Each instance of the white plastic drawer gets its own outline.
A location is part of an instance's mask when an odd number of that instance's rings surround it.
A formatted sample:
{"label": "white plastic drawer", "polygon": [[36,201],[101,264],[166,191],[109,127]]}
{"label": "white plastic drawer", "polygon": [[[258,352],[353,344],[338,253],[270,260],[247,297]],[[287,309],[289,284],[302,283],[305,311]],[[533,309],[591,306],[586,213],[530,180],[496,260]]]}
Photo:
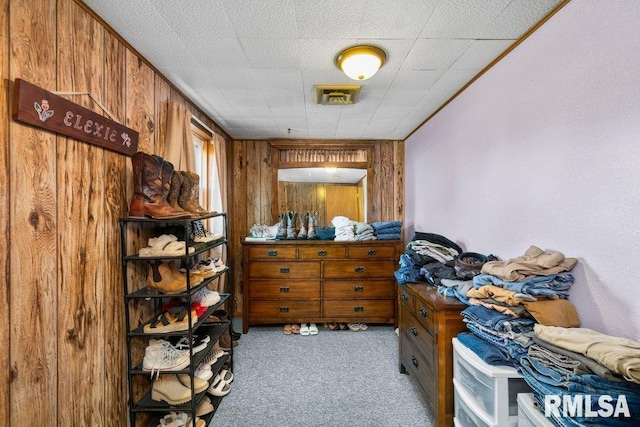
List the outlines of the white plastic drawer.
{"label": "white plastic drawer", "polygon": [[454,354],[454,378],[460,387],[466,395],[473,396],[475,405],[482,411],[486,418],[497,424],[510,422],[515,423],[518,412],[517,394],[531,392],[531,388],[514,368],[506,366],[495,366],[487,364],[468,348],[461,344],[458,340],[454,338],[453,342]]}
{"label": "white plastic drawer", "polygon": [[457,390],[454,390],[454,424],[455,424],[461,427],[491,427],[491,425],[481,420],[474,412],[465,402],[458,393]]}
{"label": "white plastic drawer", "polygon": [[541,412],[535,404],[532,393],[520,393],[517,398],[518,404],[518,427],[553,427],[554,425],[549,419],[545,417],[543,412]]}

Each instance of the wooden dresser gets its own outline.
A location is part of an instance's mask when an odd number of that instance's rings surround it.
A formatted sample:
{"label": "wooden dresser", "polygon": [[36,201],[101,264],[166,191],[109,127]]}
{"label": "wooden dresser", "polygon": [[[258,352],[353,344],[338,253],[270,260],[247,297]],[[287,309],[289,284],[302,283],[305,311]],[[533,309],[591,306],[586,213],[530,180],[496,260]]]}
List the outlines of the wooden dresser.
{"label": "wooden dresser", "polygon": [[434,426],[453,426],[454,408],[453,365],[453,353],[452,340],[458,333],[467,330],[460,313],[466,306],[457,299],[441,296],[434,287],[422,284],[409,284],[398,287],[399,311],[400,373],[410,373],[416,379],[434,418]]}
{"label": "wooden dresser", "polygon": [[397,287],[394,276],[403,247],[400,240],[388,241],[342,242],[311,240],[283,240],[266,242],[243,242],[243,332],[246,333],[252,324],[348,322],[362,322],[396,324],[396,294]]}

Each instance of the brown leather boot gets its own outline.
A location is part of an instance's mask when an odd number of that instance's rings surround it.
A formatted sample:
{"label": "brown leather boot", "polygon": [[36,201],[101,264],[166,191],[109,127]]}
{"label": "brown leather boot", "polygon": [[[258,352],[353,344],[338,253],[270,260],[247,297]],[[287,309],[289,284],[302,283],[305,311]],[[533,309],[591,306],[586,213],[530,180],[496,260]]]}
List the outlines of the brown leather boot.
{"label": "brown leather boot", "polygon": [[174,210],[178,212],[182,212],[188,214],[192,217],[193,215],[189,212],[181,208],[178,203],[178,197],[180,193],[180,190],[183,184],[183,179],[182,174],[178,171],[173,170],[171,176],[170,184],[170,188],[167,197],[167,201]]}
{"label": "brown leather boot", "polygon": [[181,171],[183,179],[183,186],[182,186],[178,201],[181,207],[197,216],[209,214],[209,212],[199,205],[199,187],[200,177],[194,173],[185,171]]}
{"label": "brown leather boot", "polygon": [[[170,174],[164,174],[167,179],[166,186],[163,182],[163,166],[164,162],[148,154],[141,152],[137,152],[131,158],[133,170],[134,188],[134,193],[130,203],[129,212],[129,216],[134,217],[168,218],[172,219],[190,217],[185,213],[176,212],[166,201],[166,195],[170,186],[168,182]],[[171,165],[170,170],[174,167]],[[170,169],[167,167],[166,172]]]}

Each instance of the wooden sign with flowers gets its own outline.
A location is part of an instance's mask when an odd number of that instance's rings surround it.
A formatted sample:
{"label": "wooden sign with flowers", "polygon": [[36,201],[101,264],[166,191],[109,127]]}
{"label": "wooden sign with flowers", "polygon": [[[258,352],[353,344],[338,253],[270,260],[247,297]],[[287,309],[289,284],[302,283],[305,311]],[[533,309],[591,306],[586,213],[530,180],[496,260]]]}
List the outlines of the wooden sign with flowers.
{"label": "wooden sign with flowers", "polygon": [[117,122],[72,102],[21,79],[16,79],[14,83],[13,110],[13,119],[28,124],[73,138],[130,156],[137,152],[139,133],[134,130],[122,125]]}

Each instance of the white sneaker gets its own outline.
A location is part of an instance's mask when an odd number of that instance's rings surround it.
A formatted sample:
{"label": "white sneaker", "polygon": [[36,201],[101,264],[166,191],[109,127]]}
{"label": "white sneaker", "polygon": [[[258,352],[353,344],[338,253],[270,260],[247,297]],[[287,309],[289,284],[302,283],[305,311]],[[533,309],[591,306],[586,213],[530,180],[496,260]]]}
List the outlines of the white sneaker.
{"label": "white sneaker", "polygon": [[212,291],[205,287],[203,287],[192,295],[192,301],[196,301],[200,303],[201,306],[205,307],[209,307],[219,302],[221,298],[218,292]]}
{"label": "white sneaker", "polygon": [[208,258],[210,259],[200,261],[196,267],[200,270],[209,271],[213,271],[217,273],[226,270],[226,265],[218,258]]}
{"label": "white sneaker", "polygon": [[207,381],[213,377],[213,373],[211,367],[212,366],[200,364],[196,370],[194,374],[195,376],[204,380]]}
{"label": "white sneaker", "polygon": [[[201,339],[194,335],[192,335],[193,340],[192,349],[193,355],[205,349],[210,340],[210,336],[206,335]],[[188,352],[189,349],[188,336],[183,336],[177,343],[174,347],[179,350],[185,350]]]}
{"label": "white sneaker", "polygon": [[151,376],[158,376],[161,371],[178,371],[186,368],[189,364],[190,360],[188,351],[176,349],[170,342],[163,340],[156,340],[152,339],[145,350],[145,355],[143,361],[143,370],[151,372]]}

